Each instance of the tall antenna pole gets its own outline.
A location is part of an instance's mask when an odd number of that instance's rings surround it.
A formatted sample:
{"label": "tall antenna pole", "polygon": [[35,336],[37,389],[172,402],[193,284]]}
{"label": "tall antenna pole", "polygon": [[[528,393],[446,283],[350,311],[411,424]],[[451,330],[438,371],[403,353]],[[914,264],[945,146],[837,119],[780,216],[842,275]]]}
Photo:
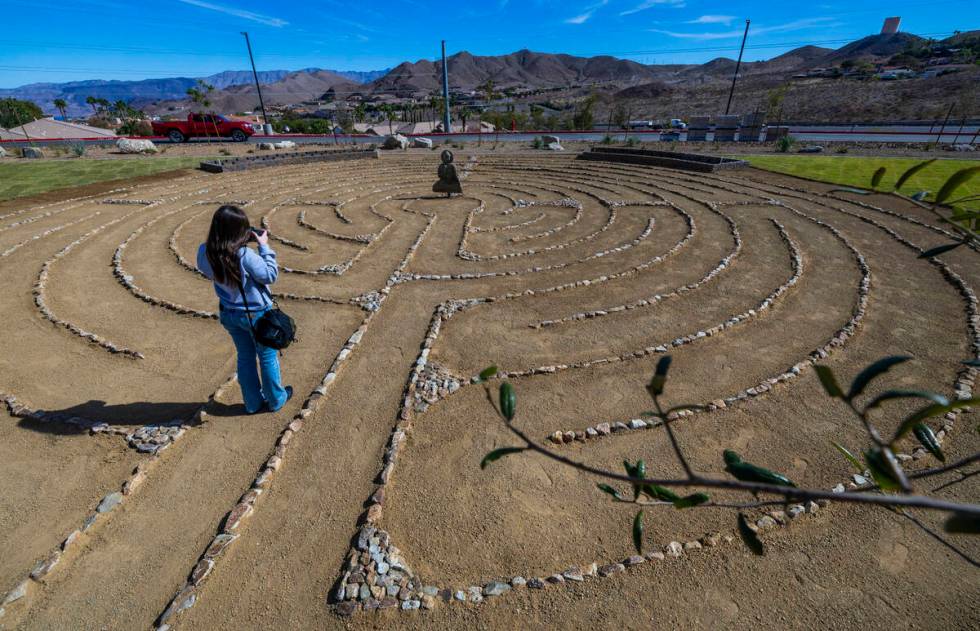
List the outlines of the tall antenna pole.
{"label": "tall antenna pole", "polygon": [[725,115],[729,115],[730,108],[734,93],[734,91],[743,55],[748,32],[749,30],[750,20],[746,19],[745,29],[738,58],[726,107]]}
{"label": "tall antenna pole", "polygon": [[263,131],[268,131],[270,124],[266,111],[259,81],[250,44],[249,36],[247,32],[240,32],[245,38],[246,42],[254,79],[258,93],[264,122],[265,130]]}
{"label": "tall antenna pole", "polygon": [[448,80],[448,69],[446,57],[446,43],[443,39],[441,43],[442,49],[443,91],[444,105],[444,114],[443,125],[445,133],[451,133],[450,108]]}

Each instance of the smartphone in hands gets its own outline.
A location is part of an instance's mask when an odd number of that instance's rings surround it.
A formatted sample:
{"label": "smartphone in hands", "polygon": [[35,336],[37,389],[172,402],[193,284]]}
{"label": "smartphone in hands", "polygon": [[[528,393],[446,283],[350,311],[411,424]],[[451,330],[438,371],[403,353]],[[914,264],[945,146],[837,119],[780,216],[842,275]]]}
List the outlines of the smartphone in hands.
{"label": "smartphone in hands", "polygon": [[268,235],[267,231],[261,228],[251,227],[249,228],[250,234],[248,240],[250,242],[255,242],[260,244],[264,244],[268,242]]}

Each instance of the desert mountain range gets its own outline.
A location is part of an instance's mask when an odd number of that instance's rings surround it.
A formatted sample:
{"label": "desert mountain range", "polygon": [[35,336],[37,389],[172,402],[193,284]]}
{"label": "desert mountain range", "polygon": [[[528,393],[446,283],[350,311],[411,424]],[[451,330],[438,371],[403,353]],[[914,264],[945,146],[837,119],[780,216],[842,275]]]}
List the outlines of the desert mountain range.
{"label": "desert mountain range", "polygon": [[[492,79],[496,88],[556,89],[567,88],[569,98],[596,89],[603,94],[635,99],[651,99],[670,95],[694,101],[723,89],[730,82],[736,61],[722,56],[703,64],[668,64],[648,65],[609,56],[585,57],[523,50],[504,55],[478,56],[463,51],[448,58],[450,88],[457,91],[472,91]],[[441,63],[428,60],[402,63],[387,71],[347,72],[309,68],[297,71],[271,71],[259,73],[266,103],[283,105],[331,97],[341,100],[351,93],[423,98],[441,89]],[[743,63],[741,72],[747,93],[741,96],[746,99],[753,89],[769,89],[796,74],[816,68],[837,66],[846,61],[883,62],[894,55],[925,43],[926,39],[907,33],[868,36],[837,49],[803,46],[764,61]],[[69,114],[82,116],[89,110],[84,101],[89,94],[114,101],[122,99],[153,113],[187,105],[186,90],[196,82],[191,78],[170,78],[139,81],[86,81],[58,84],[33,84],[10,90],[0,90],[0,95],[35,100],[48,112],[54,113],[52,102],[57,97],[69,101]],[[231,112],[256,109],[258,100],[250,71],[227,71],[204,79],[217,88],[211,98],[214,111]],[[980,36],[980,32],[969,32],[938,43],[949,46]]]}

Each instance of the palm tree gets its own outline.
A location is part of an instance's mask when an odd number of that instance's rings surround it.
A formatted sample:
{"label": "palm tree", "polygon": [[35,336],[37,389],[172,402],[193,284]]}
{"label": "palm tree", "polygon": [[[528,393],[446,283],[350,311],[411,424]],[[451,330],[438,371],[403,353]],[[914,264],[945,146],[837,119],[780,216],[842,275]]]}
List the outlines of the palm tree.
{"label": "palm tree", "polygon": [[389,125],[389,133],[393,135],[393,122],[395,114],[395,109],[393,105],[389,103],[386,103],[380,106],[379,110],[383,113],[387,120]]}
{"label": "palm tree", "polygon": [[91,96],[86,97],[86,103],[93,108],[93,114],[97,115],[97,107],[96,109],[97,100],[95,97],[90,95]]}
{"label": "palm tree", "polygon": [[366,108],[363,103],[359,103],[354,109],[353,112],[354,120],[357,122],[364,122],[365,112],[366,114]]}
{"label": "palm tree", "polygon": [[459,110],[458,114],[461,119],[462,123],[462,131],[465,133],[467,130],[467,119],[475,113],[471,108],[467,107],[463,107]]}
{"label": "palm tree", "polygon": [[57,109],[61,115],[62,119],[66,119],[67,117],[66,115],[67,103],[64,99],[58,98],[53,101],[53,106]]}

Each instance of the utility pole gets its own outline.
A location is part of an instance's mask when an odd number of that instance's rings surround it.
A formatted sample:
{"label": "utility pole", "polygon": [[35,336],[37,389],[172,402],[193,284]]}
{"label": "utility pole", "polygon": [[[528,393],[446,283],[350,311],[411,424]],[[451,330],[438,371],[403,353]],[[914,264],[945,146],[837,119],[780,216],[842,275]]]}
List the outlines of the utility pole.
{"label": "utility pole", "polygon": [[259,81],[250,44],[249,36],[247,32],[240,32],[245,38],[251,65],[253,72],[253,76],[257,89],[264,122],[264,127],[263,131],[268,135],[272,131],[266,111]]}
{"label": "utility pole", "polygon": [[445,133],[451,133],[450,106],[448,80],[448,70],[446,56],[446,43],[443,39],[441,43],[442,51],[443,97],[444,97],[444,117],[443,124]]}
{"label": "utility pole", "polygon": [[729,113],[740,66],[742,59],[750,23],[750,20],[746,19],[745,29],[738,58],[726,107],[725,113],[726,117]]}
{"label": "utility pole", "polygon": [[941,144],[941,139],[944,133],[947,124],[955,106],[955,103],[952,103],[949,108],[935,141],[937,144]]}

